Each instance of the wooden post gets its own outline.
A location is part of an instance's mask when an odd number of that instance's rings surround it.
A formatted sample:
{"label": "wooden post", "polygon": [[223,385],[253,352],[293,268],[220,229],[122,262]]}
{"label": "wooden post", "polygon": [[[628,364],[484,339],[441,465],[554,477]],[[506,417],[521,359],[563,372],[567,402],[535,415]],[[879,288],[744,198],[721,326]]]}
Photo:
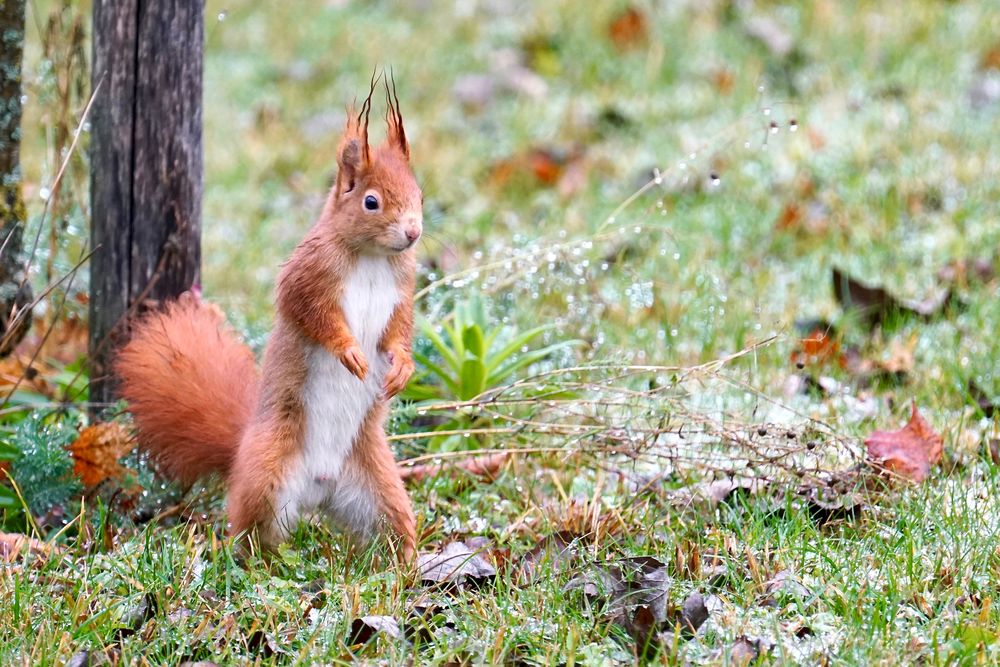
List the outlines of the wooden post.
{"label": "wooden post", "polygon": [[174,297],[199,282],[202,179],[202,63],[204,36],[203,0],[95,0],[93,10],[93,90],[98,90],[92,113],[91,161],[92,237],[90,320],[90,401],[100,403],[115,400],[115,383],[109,372],[115,351],[126,334],[125,322],[144,302]]}

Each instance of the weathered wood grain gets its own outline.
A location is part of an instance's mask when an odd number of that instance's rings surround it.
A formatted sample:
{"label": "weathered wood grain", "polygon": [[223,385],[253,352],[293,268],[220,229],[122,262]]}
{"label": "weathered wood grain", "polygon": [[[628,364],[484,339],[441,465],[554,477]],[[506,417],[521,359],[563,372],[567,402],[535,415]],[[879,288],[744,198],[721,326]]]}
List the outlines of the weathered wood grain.
{"label": "weathered wood grain", "polygon": [[106,402],[114,399],[114,382],[109,373],[115,350],[127,334],[126,319],[145,302],[175,296],[199,281],[203,157],[202,140],[202,95],[204,24],[204,3],[196,0],[94,0],[93,86],[102,85],[93,110],[91,147],[92,247],[96,250],[91,262],[90,341],[91,401]]}

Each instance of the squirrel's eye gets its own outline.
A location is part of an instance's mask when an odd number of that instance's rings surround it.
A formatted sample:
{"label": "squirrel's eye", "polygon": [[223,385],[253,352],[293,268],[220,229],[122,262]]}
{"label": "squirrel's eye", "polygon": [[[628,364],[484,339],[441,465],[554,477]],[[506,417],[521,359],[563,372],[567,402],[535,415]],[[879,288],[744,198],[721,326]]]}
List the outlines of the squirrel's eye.
{"label": "squirrel's eye", "polygon": [[379,202],[377,198],[373,195],[367,195],[364,199],[364,206],[366,210],[373,211],[379,209]]}

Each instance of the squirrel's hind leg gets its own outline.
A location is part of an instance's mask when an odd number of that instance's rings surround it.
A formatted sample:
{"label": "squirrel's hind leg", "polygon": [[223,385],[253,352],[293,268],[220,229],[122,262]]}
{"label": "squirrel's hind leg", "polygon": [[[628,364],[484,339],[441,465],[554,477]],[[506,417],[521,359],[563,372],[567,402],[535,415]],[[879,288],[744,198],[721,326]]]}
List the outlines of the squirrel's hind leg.
{"label": "squirrel's hind leg", "polygon": [[416,547],[416,522],[411,502],[399,473],[396,461],[386,439],[384,425],[387,411],[384,403],[378,401],[368,412],[359,431],[340,482],[348,482],[340,490],[339,497],[344,498],[349,489],[367,488],[368,494],[355,493],[354,504],[340,504],[335,514],[338,521],[357,535],[368,538],[380,518],[384,518],[395,537],[394,543],[401,561],[407,562],[413,559]]}
{"label": "squirrel's hind leg", "polygon": [[283,498],[282,487],[289,475],[289,466],[293,464],[295,448],[301,437],[300,421],[287,414],[285,418],[273,417],[253,423],[244,435],[240,453],[230,474],[227,502],[231,533],[257,539],[264,550],[269,550],[287,540],[299,520],[301,509],[293,498]]}

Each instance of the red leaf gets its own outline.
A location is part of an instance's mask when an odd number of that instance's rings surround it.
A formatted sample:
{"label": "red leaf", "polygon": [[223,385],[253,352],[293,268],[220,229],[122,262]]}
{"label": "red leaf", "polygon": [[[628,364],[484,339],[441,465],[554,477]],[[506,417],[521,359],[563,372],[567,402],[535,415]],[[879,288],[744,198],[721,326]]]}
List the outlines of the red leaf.
{"label": "red leaf", "polygon": [[645,14],[635,7],[627,7],[624,11],[617,15],[608,26],[608,33],[609,37],[618,50],[623,51],[639,46],[647,41],[649,33],[648,20]]}
{"label": "red leaf", "polygon": [[94,487],[107,479],[120,479],[129,471],[119,463],[119,459],[129,453],[135,447],[135,442],[125,427],[117,422],[107,422],[92,425],[82,430],[76,441],[68,447],[74,460],[74,472],[81,480],[86,487]]}
{"label": "red leaf", "polygon": [[910,420],[902,429],[895,431],[875,431],[865,441],[869,456],[889,471],[918,482],[922,481],[929,475],[930,467],[941,460],[943,449],[943,438],[933,430],[926,420],[920,415],[914,401]]}
{"label": "red leaf", "polygon": [[839,342],[832,334],[829,328],[815,327],[804,338],[800,339],[798,347],[791,353],[790,358],[792,362],[802,366],[809,365],[821,365],[834,361],[843,368],[846,363],[844,356],[841,352]]}

